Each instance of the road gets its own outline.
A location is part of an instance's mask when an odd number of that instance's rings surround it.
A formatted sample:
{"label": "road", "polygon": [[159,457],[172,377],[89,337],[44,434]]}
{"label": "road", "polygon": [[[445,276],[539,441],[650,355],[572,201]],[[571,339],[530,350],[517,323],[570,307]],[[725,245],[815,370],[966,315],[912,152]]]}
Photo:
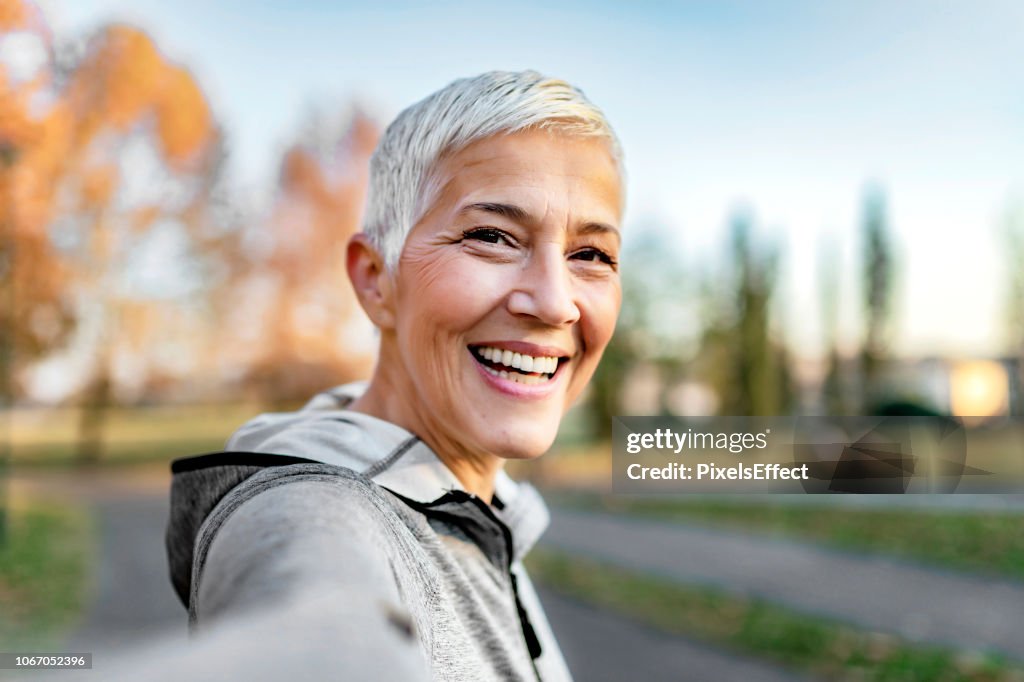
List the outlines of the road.
{"label": "road", "polygon": [[187,614],[170,585],[162,536],[169,511],[165,496],[131,496],[97,500],[93,503],[99,526],[98,563],[93,572],[92,599],[81,625],[67,644],[68,650],[94,652],[94,657],[130,648],[153,638],[174,638],[184,642],[186,637]]}
{"label": "road", "polygon": [[[92,598],[79,629],[71,636],[66,650],[94,652],[94,670],[101,670],[105,660],[116,660],[129,651],[137,654],[149,645],[166,651],[169,642],[186,641],[186,613],[171,588],[167,574],[163,536],[168,510],[165,484],[160,481],[115,481],[78,479],[32,482],[34,490],[72,496],[95,509],[99,529],[98,563],[93,574]],[[541,595],[550,621],[576,679],[589,682],[615,682],[640,678],[649,682],[704,682],[708,680],[749,680],[753,682],[779,682],[806,679],[774,666],[664,633],[541,589]]]}
{"label": "road", "polygon": [[937,570],[881,558],[827,550],[812,545],[754,535],[603,514],[554,509],[552,526],[542,540],[547,546],[612,562],[625,568],[655,574],[689,584],[707,585],[770,600],[802,611],[917,640],[980,650],[993,650],[1024,661],[1024,631],[1019,627],[1024,608],[1024,584]]}

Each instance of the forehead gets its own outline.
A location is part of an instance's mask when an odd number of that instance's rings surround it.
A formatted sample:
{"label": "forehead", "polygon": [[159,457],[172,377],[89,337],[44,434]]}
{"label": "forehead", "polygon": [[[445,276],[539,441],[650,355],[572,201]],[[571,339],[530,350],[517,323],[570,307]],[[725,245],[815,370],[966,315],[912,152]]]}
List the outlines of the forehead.
{"label": "forehead", "polygon": [[545,130],[530,130],[484,138],[442,159],[433,175],[434,199],[433,208],[459,209],[458,205],[478,201],[512,200],[543,205],[526,208],[602,214],[591,218],[617,223],[621,214],[621,179],[607,141],[601,138],[576,136]]}

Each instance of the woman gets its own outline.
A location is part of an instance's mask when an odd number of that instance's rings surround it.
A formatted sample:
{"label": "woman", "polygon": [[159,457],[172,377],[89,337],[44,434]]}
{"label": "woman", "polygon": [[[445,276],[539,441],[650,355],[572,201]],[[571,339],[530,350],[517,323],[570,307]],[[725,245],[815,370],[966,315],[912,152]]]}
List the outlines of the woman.
{"label": "woman", "polygon": [[[173,582],[195,626],[271,605],[281,614],[317,613],[336,628],[344,615],[349,639],[332,663],[338,676],[373,679],[389,675],[453,680],[570,678],[521,560],[548,524],[547,511],[533,487],[514,482],[501,470],[505,460],[536,458],[549,449],[563,415],[587,384],[614,329],[621,298],[617,265],[623,182],[618,141],[602,114],[575,87],[531,72],[494,72],[455,82],[407,109],[388,127],[373,157],[365,227],[347,246],[347,270],[361,305],[380,332],[379,360],[369,385],[345,385],[319,395],[297,413],[261,415],[231,437],[226,452],[175,462],[168,544]],[[290,617],[288,627],[309,628],[309,622]]]}

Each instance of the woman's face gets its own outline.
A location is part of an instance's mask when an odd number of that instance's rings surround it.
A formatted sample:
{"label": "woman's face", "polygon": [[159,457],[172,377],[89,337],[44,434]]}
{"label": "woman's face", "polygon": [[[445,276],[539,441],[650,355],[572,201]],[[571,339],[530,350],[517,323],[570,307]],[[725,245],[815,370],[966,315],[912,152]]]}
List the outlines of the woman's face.
{"label": "woman's face", "polygon": [[436,447],[452,446],[513,459],[539,456],[551,446],[561,418],[589,381],[613,332],[621,301],[619,266],[620,179],[605,141],[541,131],[529,131],[483,139],[446,159],[437,170],[433,203],[408,235],[394,281],[394,328],[384,344],[382,362],[393,363],[391,377],[415,407],[406,424]]}

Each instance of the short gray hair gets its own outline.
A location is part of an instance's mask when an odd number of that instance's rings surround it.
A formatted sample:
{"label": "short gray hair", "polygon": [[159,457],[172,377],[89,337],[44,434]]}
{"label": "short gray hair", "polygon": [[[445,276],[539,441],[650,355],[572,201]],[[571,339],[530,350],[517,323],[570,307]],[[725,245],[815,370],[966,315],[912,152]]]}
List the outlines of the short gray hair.
{"label": "short gray hair", "polygon": [[547,77],[533,71],[512,72],[492,71],[474,77],[459,79],[402,111],[386,130],[371,158],[369,184],[363,230],[381,254],[388,269],[393,271],[397,265],[407,235],[433,199],[430,177],[439,161],[486,137],[530,129],[550,129],[568,134],[606,139],[620,177],[624,181],[621,145],[603,113],[587,99],[581,90],[564,81]]}

